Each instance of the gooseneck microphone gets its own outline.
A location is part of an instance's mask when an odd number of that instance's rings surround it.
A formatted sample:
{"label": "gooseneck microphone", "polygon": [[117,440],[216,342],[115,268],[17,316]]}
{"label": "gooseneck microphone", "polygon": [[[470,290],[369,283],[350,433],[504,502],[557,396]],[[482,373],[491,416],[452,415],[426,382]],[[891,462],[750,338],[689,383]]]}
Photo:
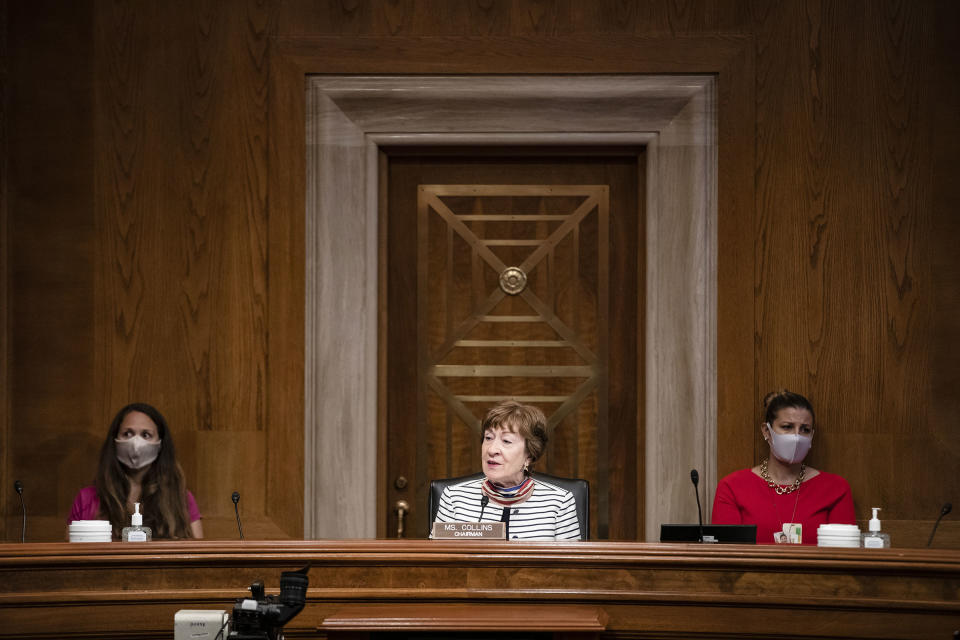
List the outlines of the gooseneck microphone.
{"label": "gooseneck microphone", "polygon": [[699,479],[698,470],[694,469],[689,474],[695,490],[698,511],[699,533],[699,542],[703,543],[703,527],[701,503],[700,504],[698,487]]}
{"label": "gooseneck microphone", "polygon": [[505,523],[505,539],[509,540],[509,534],[510,518],[512,507],[509,505],[504,505],[501,521]]}
{"label": "gooseneck microphone", "polygon": [[935,523],[931,532],[928,542],[927,547],[930,547],[934,538],[935,533],[942,518],[947,515],[952,511],[952,504],[948,502],[944,504],[941,510],[940,514]]}
{"label": "gooseneck microphone", "polygon": [[240,498],[240,494],[237,490],[232,493],[231,499],[234,504],[237,523],[240,539],[242,540],[244,539],[241,522],[238,509],[238,505]]}
{"label": "gooseneck microphone", "polygon": [[23,496],[23,486],[20,480],[14,480],[14,488],[19,496],[21,504],[22,518],[21,543],[25,543],[26,519],[26,514]]}
{"label": "gooseneck microphone", "polygon": [[489,502],[489,496],[483,495],[481,499],[481,510],[480,515],[478,519],[478,523],[482,522],[482,518],[486,507]]}

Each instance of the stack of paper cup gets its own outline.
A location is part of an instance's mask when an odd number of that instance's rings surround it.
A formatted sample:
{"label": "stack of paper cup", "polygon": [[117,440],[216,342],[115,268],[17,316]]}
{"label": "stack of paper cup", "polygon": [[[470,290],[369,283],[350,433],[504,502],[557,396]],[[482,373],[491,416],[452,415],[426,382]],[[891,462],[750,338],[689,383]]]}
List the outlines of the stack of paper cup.
{"label": "stack of paper cup", "polygon": [[80,520],[71,522],[69,526],[69,538],[70,542],[112,542],[112,528],[109,520]]}
{"label": "stack of paper cup", "polygon": [[817,529],[818,546],[823,547],[860,547],[860,530],[857,525],[835,524],[821,524]]}

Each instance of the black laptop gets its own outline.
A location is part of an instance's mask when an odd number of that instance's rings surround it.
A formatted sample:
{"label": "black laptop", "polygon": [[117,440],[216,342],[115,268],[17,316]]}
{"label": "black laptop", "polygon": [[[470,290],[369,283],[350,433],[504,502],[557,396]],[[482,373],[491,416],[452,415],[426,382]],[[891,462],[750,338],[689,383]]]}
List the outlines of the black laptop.
{"label": "black laptop", "polygon": [[[735,544],[756,544],[756,525],[711,525],[702,525],[703,542]],[[696,524],[662,524],[660,532],[660,542],[700,542],[701,527]]]}

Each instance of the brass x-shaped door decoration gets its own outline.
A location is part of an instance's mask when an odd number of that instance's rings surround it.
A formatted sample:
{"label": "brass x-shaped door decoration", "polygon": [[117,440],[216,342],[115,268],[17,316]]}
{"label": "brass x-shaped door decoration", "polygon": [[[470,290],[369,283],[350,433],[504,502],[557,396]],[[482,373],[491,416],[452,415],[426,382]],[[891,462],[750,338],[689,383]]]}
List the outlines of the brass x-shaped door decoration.
{"label": "brass x-shaped door decoration", "polygon": [[[601,185],[420,185],[418,196],[418,264],[425,265],[428,248],[428,215],[431,210],[441,217],[453,232],[460,236],[482,260],[500,276],[500,284],[475,306],[468,317],[455,326],[440,346],[430,354],[426,340],[420,339],[422,373],[427,383],[464,422],[479,431],[480,421],[464,403],[463,398],[455,395],[440,380],[446,377],[571,377],[585,379],[571,395],[557,398],[563,401],[549,418],[547,427],[551,430],[594,390],[602,373],[598,364],[598,356],[580,339],[575,330],[558,318],[553,309],[524,284],[526,276],[549,255],[594,210],[599,216],[599,245],[606,248],[608,242],[608,186]],[[508,295],[515,295],[524,300],[536,314],[530,318],[547,323],[561,339],[557,344],[573,348],[585,364],[533,366],[507,365],[447,365],[439,364],[456,346],[465,344],[467,335]],[[583,200],[571,213],[555,215],[505,214],[457,214],[442,200],[443,196],[566,196],[583,196]],[[533,243],[536,248],[518,265],[507,265],[489,248],[495,241],[478,237],[466,223],[474,220],[488,222],[526,222],[547,220],[561,222],[544,240]],[[602,311],[607,303],[607,252],[600,251],[598,302]],[[421,269],[418,278],[418,315],[421,329],[428,310],[426,275]],[[499,241],[519,246],[528,242]],[[519,341],[516,346],[531,346]]]}

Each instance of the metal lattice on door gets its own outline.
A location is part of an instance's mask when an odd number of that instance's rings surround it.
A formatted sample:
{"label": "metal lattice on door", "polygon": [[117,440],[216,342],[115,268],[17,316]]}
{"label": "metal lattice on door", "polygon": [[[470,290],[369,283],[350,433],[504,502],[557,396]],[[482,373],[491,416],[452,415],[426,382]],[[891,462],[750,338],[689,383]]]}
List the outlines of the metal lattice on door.
{"label": "metal lattice on door", "polygon": [[477,463],[456,464],[451,443],[478,433],[481,417],[488,407],[507,397],[541,406],[548,418],[553,460],[564,472],[584,476],[596,471],[596,455],[605,448],[607,429],[607,386],[608,338],[606,329],[609,291],[609,193],[607,185],[537,185],[418,185],[417,271],[418,383],[418,441],[429,442],[435,438],[445,443],[445,464],[431,464],[435,476],[449,475]]}

